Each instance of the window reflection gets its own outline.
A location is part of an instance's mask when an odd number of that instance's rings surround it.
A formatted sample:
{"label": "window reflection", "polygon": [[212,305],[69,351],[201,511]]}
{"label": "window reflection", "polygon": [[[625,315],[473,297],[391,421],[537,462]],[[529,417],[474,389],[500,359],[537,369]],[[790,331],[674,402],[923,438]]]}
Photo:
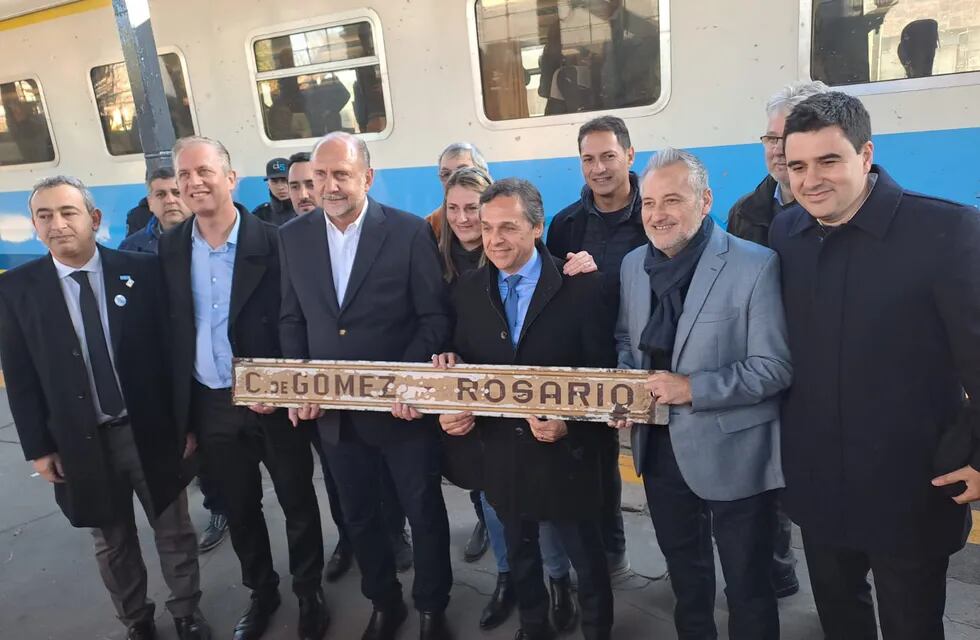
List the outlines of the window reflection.
{"label": "window reflection", "polygon": [[46,162],[54,161],[55,155],[51,134],[46,120],[39,87],[35,80],[21,80],[0,84],[0,166]]}

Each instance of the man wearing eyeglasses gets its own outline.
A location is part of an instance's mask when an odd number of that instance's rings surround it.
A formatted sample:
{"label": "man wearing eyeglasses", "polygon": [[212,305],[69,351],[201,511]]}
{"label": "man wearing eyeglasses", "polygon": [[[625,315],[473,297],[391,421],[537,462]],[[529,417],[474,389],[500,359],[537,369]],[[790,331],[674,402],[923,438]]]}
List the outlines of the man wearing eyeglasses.
{"label": "man wearing eyeglasses", "polygon": [[790,186],[783,148],[783,129],[786,118],[792,109],[806,98],[830,90],[822,81],[809,82],[798,82],[787,85],[771,97],[766,104],[767,126],[765,134],[760,137],[764,150],[764,156],[768,174],[755,190],[741,197],[729,211],[727,230],[735,236],[768,246],[769,225],[775,215],[795,202]]}
{"label": "man wearing eyeglasses", "polygon": [[[793,205],[795,201],[790,185],[783,144],[783,131],[786,118],[795,106],[810,96],[828,91],[828,87],[820,81],[810,82],[796,82],[785,86],[770,98],[766,104],[767,124],[766,133],[760,137],[764,150],[764,156],[768,174],[755,190],[739,199],[729,212],[727,230],[733,235],[768,247],[769,226],[774,217],[782,210]],[[795,570],[796,560],[791,544],[792,523],[779,507],[777,502],[777,526],[773,561],[771,571],[773,583],[777,597],[782,598],[795,594],[799,589],[799,582]]]}

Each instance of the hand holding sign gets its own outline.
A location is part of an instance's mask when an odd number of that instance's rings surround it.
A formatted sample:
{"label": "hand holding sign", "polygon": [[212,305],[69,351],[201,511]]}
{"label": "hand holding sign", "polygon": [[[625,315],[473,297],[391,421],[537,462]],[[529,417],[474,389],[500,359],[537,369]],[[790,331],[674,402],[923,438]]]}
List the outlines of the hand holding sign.
{"label": "hand holding sign", "polygon": [[568,432],[568,428],[565,420],[541,420],[533,416],[526,419],[529,425],[535,438],[540,441],[550,443],[555,442],[566,436]]}

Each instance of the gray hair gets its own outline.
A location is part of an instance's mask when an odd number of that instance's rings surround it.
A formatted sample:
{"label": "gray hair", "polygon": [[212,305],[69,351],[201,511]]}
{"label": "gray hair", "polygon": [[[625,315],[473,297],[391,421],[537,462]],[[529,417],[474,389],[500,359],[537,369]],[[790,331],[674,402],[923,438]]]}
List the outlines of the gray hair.
{"label": "gray hair", "polygon": [[187,148],[196,145],[201,144],[209,146],[215,150],[221,161],[222,166],[226,174],[231,173],[232,167],[230,154],[226,147],[219,141],[208,137],[195,135],[183,137],[177,140],[172,150],[172,156],[175,166],[179,154]]}
{"label": "gray hair", "polygon": [[343,140],[353,145],[359,158],[363,161],[366,168],[371,168],[371,159],[369,150],[365,141],[361,138],[352,134],[342,131],[335,131],[327,134],[320,138],[315,144],[310,155],[314,157],[318,149],[321,145],[333,140],[338,139]]}
{"label": "gray hair", "polygon": [[697,198],[701,198],[708,189],[708,171],[702,162],[694,155],[687,151],[668,147],[657,152],[651,157],[640,178],[641,183],[652,172],[681,162],[689,169],[688,181]]}
{"label": "gray hair", "polygon": [[33,210],[31,204],[34,196],[39,192],[61,186],[69,186],[74,188],[81,193],[85,207],[88,213],[93,213],[96,209],[95,201],[91,192],[80,179],[72,176],[62,175],[57,175],[42,179],[35,184],[28,199],[28,207],[33,215]]}
{"label": "gray hair", "polygon": [[786,85],[768,99],[766,106],[766,114],[770,117],[779,112],[789,115],[793,108],[809,97],[830,91],[829,87],[823,82],[819,81],[810,81],[794,82]]}
{"label": "gray hair", "polygon": [[474,166],[480,169],[485,173],[489,175],[489,170],[488,165],[483,155],[475,145],[467,142],[459,142],[448,145],[440,154],[437,163],[441,165],[444,158],[454,158],[465,153],[469,154],[472,160]]}
{"label": "gray hair", "polygon": [[540,193],[536,187],[528,181],[520,178],[506,178],[493,183],[484,190],[479,201],[481,206],[486,204],[499,197],[516,197],[520,202],[525,216],[532,226],[543,224],[545,219],[542,198]]}

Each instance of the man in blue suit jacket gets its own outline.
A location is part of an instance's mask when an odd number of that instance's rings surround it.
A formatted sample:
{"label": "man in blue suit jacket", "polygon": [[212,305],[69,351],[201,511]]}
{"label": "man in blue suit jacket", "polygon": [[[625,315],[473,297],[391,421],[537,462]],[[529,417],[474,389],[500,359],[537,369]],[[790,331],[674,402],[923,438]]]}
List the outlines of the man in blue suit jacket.
{"label": "man in blue suit jacket", "polygon": [[[380,204],[366,195],[374,179],[365,142],[346,133],[331,133],[315,146],[311,159],[315,189],[321,208],[281,226],[282,302],[279,326],[284,358],[428,362],[432,354],[440,352],[450,336],[448,296],[433,232],[423,219]],[[339,492],[347,528],[362,575],[362,591],[375,605],[364,639],[392,640],[407,614],[395,570],[395,562],[380,511],[382,469],[390,472],[415,537],[415,569],[413,597],[421,619],[420,640],[441,640],[448,637],[444,615],[452,582],[447,514],[441,491],[441,452],[438,425],[409,408],[395,404],[391,415],[364,411],[322,411],[312,406],[289,410],[293,421],[318,418],[319,433]]]}
{"label": "man in blue suit jacket", "polygon": [[670,406],[669,427],[639,424],[632,427],[632,449],[637,473],[642,475],[654,526],[668,565],[676,598],[675,622],[680,640],[701,640],[718,637],[714,622],[715,575],[711,535],[716,539],[727,586],[730,637],[771,640],[779,638],[778,611],[769,571],[774,545],[775,491],[784,486],[780,461],[779,406],[781,392],[789,386],[792,376],[780,289],[778,260],[773,251],[727,234],[707,216],[713,202],[704,165],[688,152],[666,149],[653,156],[641,179],[642,219],[650,243],[627,254],[621,269],[621,302],[616,332],[619,367],[652,370],[647,386],[658,403]]}

